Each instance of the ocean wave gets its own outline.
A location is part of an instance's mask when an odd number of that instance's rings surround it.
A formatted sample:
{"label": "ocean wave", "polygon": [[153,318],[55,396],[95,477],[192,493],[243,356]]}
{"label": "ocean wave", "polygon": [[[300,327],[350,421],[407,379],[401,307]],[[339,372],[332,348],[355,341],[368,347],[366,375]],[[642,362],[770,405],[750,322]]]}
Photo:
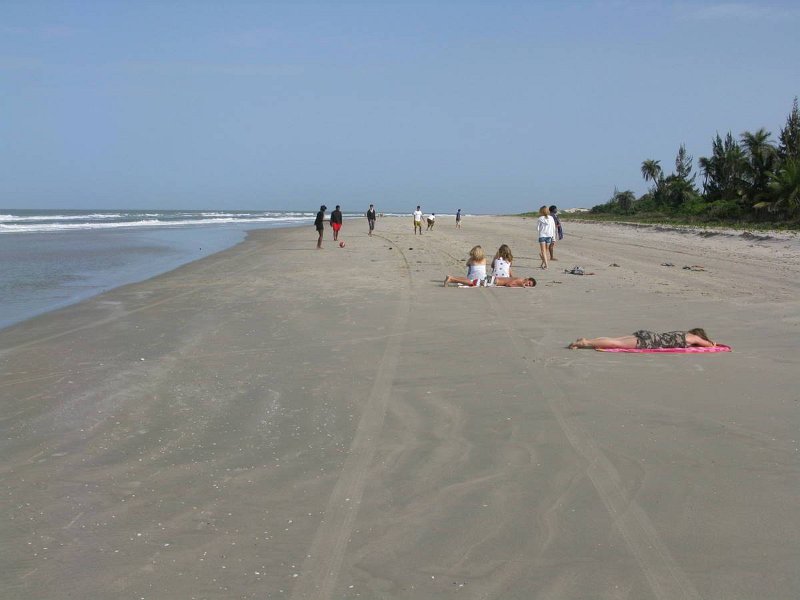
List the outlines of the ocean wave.
{"label": "ocean wave", "polygon": [[125,218],[125,215],[121,213],[91,213],[93,214],[71,215],[61,215],[57,214],[49,215],[20,215],[0,214],[0,222],[30,222],[53,221],[68,221],[98,219],[104,219]]}
{"label": "ocean wave", "polygon": [[213,218],[200,218],[177,220],[145,219],[134,221],[67,223],[24,223],[12,224],[0,223],[0,233],[34,233],[64,231],[112,229],[124,228],[153,227],[179,227],[226,224],[265,223],[299,223],[310,220],[311,216],[294,216],[283,213],[279,216],[267,216],[236,218],[231,217]]}

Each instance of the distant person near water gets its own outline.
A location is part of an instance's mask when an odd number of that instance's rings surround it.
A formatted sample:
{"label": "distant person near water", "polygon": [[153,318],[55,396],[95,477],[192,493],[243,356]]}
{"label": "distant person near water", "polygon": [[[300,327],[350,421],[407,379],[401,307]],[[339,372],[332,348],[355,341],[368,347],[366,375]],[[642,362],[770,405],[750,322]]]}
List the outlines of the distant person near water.
{"label": "distant person near water", "polygon": [[432,230],[434,226],[435,222],[435,217],[436,219],[435,213],[433,213],[427,217],[427,230]]}
{"label": "distant person near water", "polygon": [[456,216],[456,228],[459,229],[461,228],[461,219],[462,219],[461,215],[461,211],[460,207],[457,211]]}
{"label": "distant person near water", "polygon": [[554,251],[557,241],[563,239],[563,231],[559,216],[558,215],[558,210],[556,205],[549,206],[549,212],[555,223],[556,230],[556,234],[548,247],[549,253],[549,258],[552,262],[557,260],[554,256]]}
{"label": "distant person near water", "polygon": [[376,220],[376,212],[373,204],[370,204],[367,213],[366,211],[366,216],[368,221],[369,231],[368,235],[372,237]]}
{"label": "distant person near water", "polygon": [[701,347],[713,347],[717,344],[709,339],[704,329],[696,328],[688,331],[675,331],[663,333],[657,333],[646,330],[638,330],[631,335],[618,337],[600,337],[591,339],[580,338],[568,346],[571,349],[591,348],[596,349],[647,349]]}
{"label": "distant person near water", "polygon": [[320,249],[322,248],[322,244],[324,228],[324,223],[325,211],[328,208],[324,205],[321,205],[316,217],[314,224],[318,234],[317,248]]}
{"label": "distant person near water", "polygon": [[541,268],[548,269],[548,255],[549,257],[548,247],[553,241],[555,234],[555,222],[549,213],[548,206],[542,206],[539,210],[539,217],[537,222],[538,236],[538,240],[540,248]]}
{"label": "distant person near water", "polygon": [[422,235],[422,218],[423,214],[419,205],[418,205],[416,209],[413,213],[414,229],[415,236],[419,228],[419,234]]}
{"label": "distant person near water", "polygon": [[339,204],[337,205],[330,215],[330,223],[333,230],[333,240],[338,241],[339,232],[342,226],[342,215]]}

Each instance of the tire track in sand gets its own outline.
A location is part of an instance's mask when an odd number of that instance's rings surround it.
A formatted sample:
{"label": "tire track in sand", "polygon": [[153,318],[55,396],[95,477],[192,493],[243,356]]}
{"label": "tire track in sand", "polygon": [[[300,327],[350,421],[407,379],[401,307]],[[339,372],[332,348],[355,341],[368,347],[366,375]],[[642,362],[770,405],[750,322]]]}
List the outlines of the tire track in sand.
{"label": "tire track in sand", "polygon": [[[566,438],[574,449],[586,462],[585,472],[639,566],[656,600],[701,600],[701,596],[689,578],[677,563],[660,537],[654,525],[640,505],[625,492],[619,473],[594,440],[588,430],[576,420],[567,416],[571,408],[569,400],[554,378],[544,368],[533,383],[547,400],[550,409]],[[509,339],[520,355],[541,355],[541,350],[531,346],[504,318],[501,322],[508,334]],[[505,315],[498,300],[493,295],[486,295],[494,315]],[[479,597],[485,598],[492,597],[495,592],[487,590]],[[526,566],[521,564],[520,569]]]}
{"label": "tire track in sand", "polygon": [[[410,277],[408,286],[403,287],[399,303],[376,374],[375,380],[367,399],[345,462],[324,511],[324,519],[318,527],[306,559],[303,563],[298,581],[291,593],[291,600],[326,600],[332,598],[359,508],[365,486],[367,474],[376,452],[392,390],[392,386],[400,356],[400,351],[410,314]],[[410,276],[411,271],[407,257],[400,251],[404,266]]]}

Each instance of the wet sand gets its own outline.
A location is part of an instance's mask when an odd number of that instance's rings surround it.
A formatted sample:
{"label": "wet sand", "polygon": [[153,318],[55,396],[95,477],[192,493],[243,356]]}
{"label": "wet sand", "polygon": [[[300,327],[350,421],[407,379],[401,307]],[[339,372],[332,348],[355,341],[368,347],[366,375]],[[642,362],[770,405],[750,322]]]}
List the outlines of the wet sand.
{"label": "wet sand", "polygon": [[[367,237],[365,220],[345,221],[339,249],[326,230],[325,250],[316,251],[313,227],[253,232],[245,243],[162,276],[117,290],[0,331],[1,447],[0,598],[75,598],[339,598],[656,599],[794,599],[800,595],[800,460],[800,244],[791,236],[765,240],[564,221],[566,235],[549,270],[539,270],[531,218],[467,218],[461,231],[441,218],[433,231],[414,237],[410,218],[379,218],[376,237]],[[692,355],[613,354],[565,349],[578,336],[625,335],[637,329],[674,330],[700,326],[735,352]],[[491,254],[503,242],[513,248],[515,274],[539,279],[535,289],[442,289],[445,274],[462,275],[468,250],[478,242]],[[596,275],[580,277],[562,272],[575,264]]]}

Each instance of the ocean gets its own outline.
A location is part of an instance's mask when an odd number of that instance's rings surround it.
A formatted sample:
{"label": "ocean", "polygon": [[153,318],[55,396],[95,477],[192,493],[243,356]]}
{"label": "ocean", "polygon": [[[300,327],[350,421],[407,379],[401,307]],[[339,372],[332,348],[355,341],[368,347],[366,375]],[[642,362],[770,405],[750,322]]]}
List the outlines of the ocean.
{"label": "ocean", "polygon": [[72,304],[119,286],[147,279],[240,243],[250,229],[292,226],[313,223],[316,212],[248,211],[63,210],[22,210],[0,209],[0,329],[51,310]]}

